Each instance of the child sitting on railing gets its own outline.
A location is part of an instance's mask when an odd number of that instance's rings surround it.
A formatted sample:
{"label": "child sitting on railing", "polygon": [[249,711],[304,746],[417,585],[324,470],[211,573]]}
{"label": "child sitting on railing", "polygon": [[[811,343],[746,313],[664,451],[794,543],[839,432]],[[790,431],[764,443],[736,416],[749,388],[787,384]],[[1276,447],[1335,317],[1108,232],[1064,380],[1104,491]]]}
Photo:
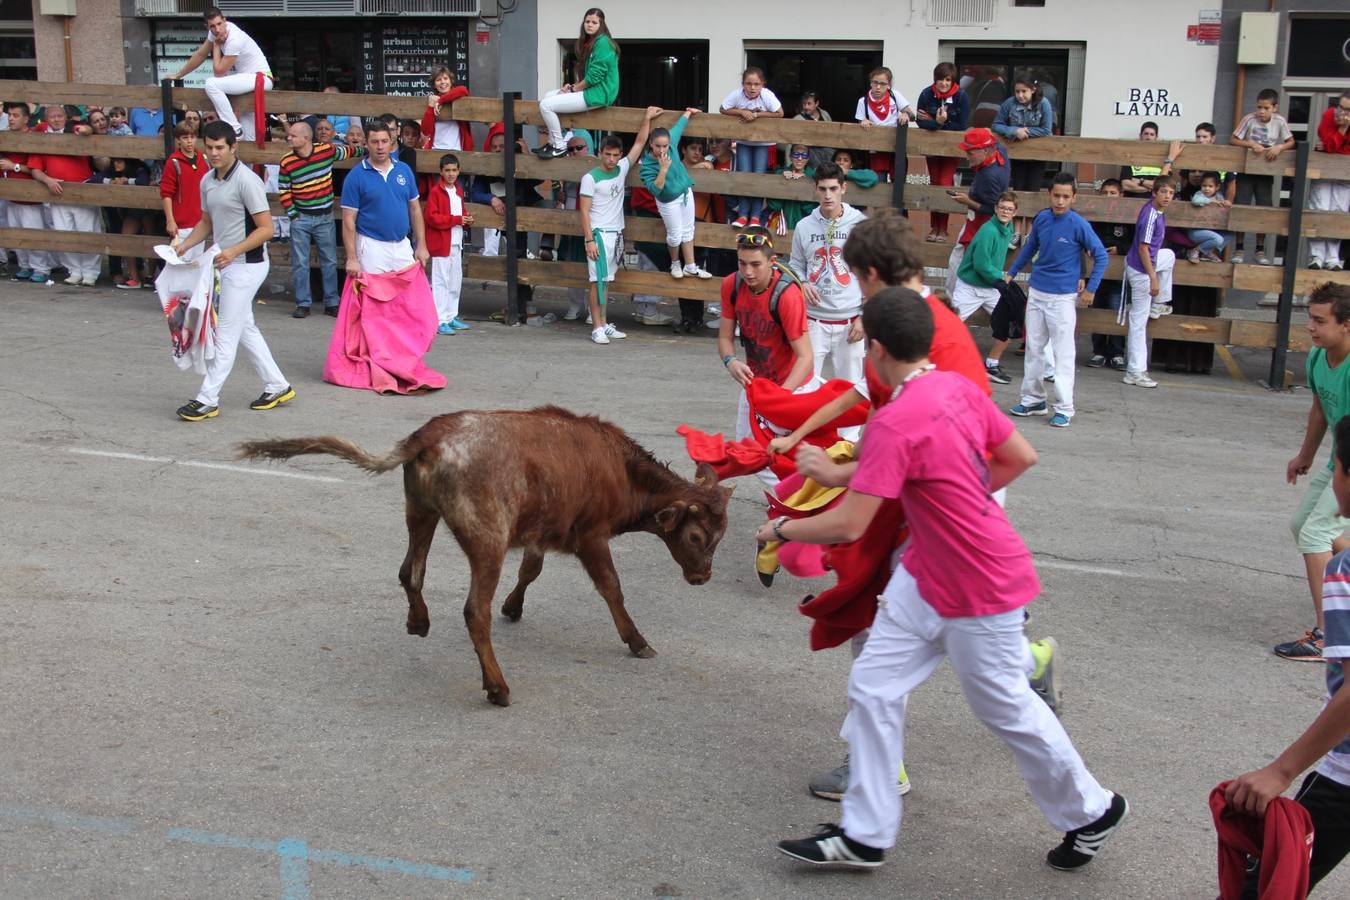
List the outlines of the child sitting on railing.
{"label": "child sitting on railing", "polygon": [[[1187,252],[1187,259],[1194,264],[1203,259],[1210,262],[1223,262],[1222,255],[1230,237],[1226,233],[1204,228],[1188,229],[1188,237],[1197,244]],[[1212,205],[1223,207],[1232,206],[1229,202],[1219,194],[1221,178],[1217,172],[1207,172],[1202,177],[1200,190],[1191,197],[1191,203],[1197,207],[1203,208]]]}

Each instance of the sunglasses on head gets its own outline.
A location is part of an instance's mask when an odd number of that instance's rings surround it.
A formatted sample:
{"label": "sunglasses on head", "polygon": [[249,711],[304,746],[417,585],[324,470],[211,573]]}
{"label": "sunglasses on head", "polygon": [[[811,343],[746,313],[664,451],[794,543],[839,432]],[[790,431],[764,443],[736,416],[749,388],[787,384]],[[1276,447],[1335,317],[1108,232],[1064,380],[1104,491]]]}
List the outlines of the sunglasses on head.
{"label": "sunglasses on head", "polygon": [[736,246],[763,247],[773,248],[773,243],[771,238],[768,234],[754,233],[741,233],[736,236]]}

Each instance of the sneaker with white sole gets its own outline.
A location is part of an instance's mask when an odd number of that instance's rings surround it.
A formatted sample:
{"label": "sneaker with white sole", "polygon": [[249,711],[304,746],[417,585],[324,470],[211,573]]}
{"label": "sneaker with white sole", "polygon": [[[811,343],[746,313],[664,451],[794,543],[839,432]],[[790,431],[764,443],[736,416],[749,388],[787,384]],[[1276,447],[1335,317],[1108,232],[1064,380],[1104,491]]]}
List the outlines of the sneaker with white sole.
{"label": "sneaker with white sole", "polygon": [[606,334],[604,328],[597,328],[592,331],[591,336],[591,342],[598,344],[610,344],[610,339]]}
{"label": "sneaker with white sole", "polygon": [[1114,794],[1107,811],[1097,820],[1081,828],[1066,832],[1064,840],[1047,854],[1046,861],[1053,868],[1064,871],[1076,870],[1090,863],[1113,833],[1120,828],[1130,811],[1128,801],[1120,794]]}
{"label": "sneaker with white sole", "polygon": [[884,860],[884,849],[867,846],[850,839],[838,825],[831,823],[822,823],[813,837],[802,839],[780,841],[777,846],[780,852],[795,859],[819,866],[846,868],[875,868],[881,866]]}
{"label": "sneaker with white sole", "polygon": [[1071,423],[1071,418],[1061,413],[1056,413],[1050,417],[1048,423],[1051,427],[1062,428],[1070,427]]}
{"label": "sneaker with white sole", "polygon": [[[839,802],[848,788],[850,764],[847,754],[841,766],[813,777],[808,784],[809,792],[819,798]],[[897,777],[897,796],[903,796],[909,793],[912,786],[902,761]]]}
{"label": "sneaker with white sole", "polygon": [[604,332],[607,338],[612,339],[622,339],[627,337],[626,333],[619,330],[611,323],[607,323],[604,327]]}
{"label": "sneaker with white sole", "polygon": [[1008,409],[1008,413],[1014,416],[1022,417],[1039,416],[1044,416],[1049,414],[1048,406],[1046,402],[1027,404],[1020,403]]}
{"label": "sneaker with white sole", "polygon": [[570,306],[563,316],[563,319],[567,321],[575,321],[580,319],[586,311],[582,308],[578,308]]}
{"label": "sneaker with white sole", "polygon": [[77,286],[82,284],[82,276],[73,273],[63,280],[64,285]]}
{"label": "sneaker with white sole", "polygon": [[1134,374],[1128,373],[1122,377],[1122,383],[1143,388],[1155,388],[1159,385],[1156,381],[1150,378],[1147,372]]}
{"label": "sneaker with white sole", "polygon": [[1037,665],[1029,680],[1030,686],[1052,711],[1058,714],[1062,699],[1061,689],[1059,685],[1057,665],[1058,649],[1057,641],[1052,637],[1047,637],[1041,640],[1030,643],[1030,651]]}
{"label": "sneaker with white sole", "polygon": [[651,314],[635,314],[634,318],[640,324],[646,326],[663,326],[671,324],[675,321],[673,316],[660,312],[656,312]]}
{"label": "sneaker with white sole", "polygon": [[1001,366],[1001,364],[995,364],[991,365],[986,362],[985,366],[987,376],[990,382],[997,384],[1004,385],[1011,383],[1011,378]]}
{"label": "sneaker with white sole", "polygon": [[1149,315],[1150,319],[1156,319],[1173,314],[1173,308],[1170,304],[1160,303],[1155,303],[1150,306]]}
{"label": "sneaker with white sole", "polygon": [[684,267],[677,261],[671,263],[670,270],[670,275],[676,279],[683,279],[685,275]]}
{"label": "sneaker with white sole", "polygon": [[[97,286],[98,276],[94,275],[95,276],[85,276],[82,278],[80,283],[84,286]],[[137,284],[138,288],[141,285]]]}
{"label": "sneaker with white sole", "polygon": [[712,273],[697,265],[689,265],[684,267],[683,272],[685,276],[692,277],[696,277],[702,279],[709,279],[713,277]]}
{"label": "sneaker with white sole", "polygon": [[1101,354],[1092,354],[1086,363],[1086,366],[1092,368],[1100,368],[1106,366],[1107,361],[1105,356]]}

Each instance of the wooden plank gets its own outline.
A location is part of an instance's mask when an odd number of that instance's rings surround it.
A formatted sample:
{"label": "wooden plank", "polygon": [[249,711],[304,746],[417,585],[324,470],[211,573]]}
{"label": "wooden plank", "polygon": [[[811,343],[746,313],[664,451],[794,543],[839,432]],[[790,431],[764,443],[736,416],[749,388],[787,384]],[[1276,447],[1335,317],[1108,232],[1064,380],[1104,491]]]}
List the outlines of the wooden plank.
{"label": "wooden plank", "polygon": [[[1230,345],[1261,349],[1274,349],[1276,342],[1276,323],[1256,322],[1241,320],[1232,320]],[[1308,352],[1311,348],[1311,341],[1305,328],[1300,327],[1291,328],[1287,349],[1294,352]]]}
{"label": "wooden plank", "polygon": [[164,237],[76,232],[14,228],[0,228],[0,245],[12,249],[40,249],[98,254],[112,256],[153,256],[153,245],[166,241]]}
{"label": "wooden plank", "polygon": [[[1236,289],[1278,294],[1282,290],[1283,267],[1272,266],[1240,265],[1233,267],[1232,287]],[[1322,284],[1329,281],[1350,286],[1350,271],[1332,272],[1302,269],[1296,272],[1295,285],[1295,294],[1305,294]]]}
{"label": "wooden plank", "polygon": [[158,86],[137,86],[15,80],[0,80],[0,95],[10,100],[25,99],[40,106],[49,103],[61,103],[75,105],[83,105],[160,107],[160,92]]}

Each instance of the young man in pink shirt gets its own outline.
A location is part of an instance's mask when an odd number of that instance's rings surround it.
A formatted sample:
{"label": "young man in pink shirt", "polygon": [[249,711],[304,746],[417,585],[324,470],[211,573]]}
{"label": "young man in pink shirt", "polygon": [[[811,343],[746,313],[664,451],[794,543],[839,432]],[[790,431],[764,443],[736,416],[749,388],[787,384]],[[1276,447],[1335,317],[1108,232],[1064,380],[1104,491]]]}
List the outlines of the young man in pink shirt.
{"label": "young man in pink shirt", "polygon": [[882,595],[870,635],[850,674],[848,735],[852,768],[840,824],[827,826],[811,838],[779,842],[782,853],[816,865],[861,868],[878,867],[896,838],[903,809],[894,778],[902,756],[906,700],[948,657],[974,714],[1010,747],[1034,799],[1053,826],[1066,832],[1063,841],[1046,855],[1049,866],[1067,871],[1085,866],[1129,814],[1125,797],[1106,791],[1088,771],[1057,718],[1028,684],[1023,608],[1041,591],[1031,555],[992,496],[1036,462],[1036,453],[986,395],[962,375],[936,370],[927,357],[934,329],[932,312],[916,291],[890,287],[873,296],[862,312],[870,361],[886,384],[895,385],[892,398],[869,422],[859,464],[842,502],[825,513],[802,519],[782,517],[760,527],[757,540],[847,543],[860,538],[884,499],[901,498],[912,531],[903,558]]}

